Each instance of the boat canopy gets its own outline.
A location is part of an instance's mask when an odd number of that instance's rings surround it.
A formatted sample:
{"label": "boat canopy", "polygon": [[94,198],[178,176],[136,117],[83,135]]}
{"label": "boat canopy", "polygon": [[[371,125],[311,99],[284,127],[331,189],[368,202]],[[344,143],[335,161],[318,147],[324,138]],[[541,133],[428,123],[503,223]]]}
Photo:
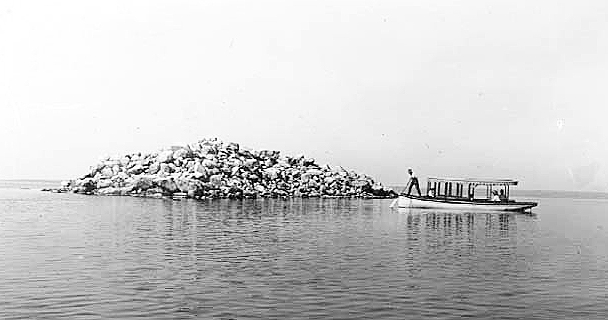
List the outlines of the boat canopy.
{"label": "boat canopy", "polygon": [[452,183],[471,184],[479,186],[479,185],[492,186],[496,186],[517,185],[519,181],[508,179],[473,179],[451,178],[445,178],[429,177],[428,180],[431,183],[436,182],[441,183],[445,182],[448,183]]}
{"label": "boat canopy", "polygon": [[475,179],[445,178],[428,177],[427,182],[427,196],[432,197],[467,199],[471,200],[475,198],[475,189],[480,186],[486,187],[486,199],[491,199],[494,187],[498,187],[500,189],[504,189],[504,194],[501,195],[505,201],[508,201],[510,193],[510,186],[514,186],[518,184],[518,181],[509,179]]}

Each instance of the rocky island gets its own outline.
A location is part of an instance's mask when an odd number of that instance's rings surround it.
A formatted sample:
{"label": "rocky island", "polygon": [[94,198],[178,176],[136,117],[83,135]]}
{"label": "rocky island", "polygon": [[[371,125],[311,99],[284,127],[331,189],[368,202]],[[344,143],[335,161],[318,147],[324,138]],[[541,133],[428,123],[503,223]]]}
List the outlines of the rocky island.
{"label": "rocky island", "polygon": [[261,197],[269,198],[316,197],[383,198],[397,197],[396,192],[383,186],[370,177],[341,167],[320,166],[313,159],[302,156],[282,156],[279,151],[262,150],[258,151],[240,147],[238,143],[224,143],[217,139],[205,139],[185,146],[175,146],[148,154],[136,153],[117,158],[108,157],[91,168],[89,172],[79,179],[62,182],[61,188],[45,191],[62,192],[71,192],[96,195],[118,195],[201,199],[230,198],[236,199]]}

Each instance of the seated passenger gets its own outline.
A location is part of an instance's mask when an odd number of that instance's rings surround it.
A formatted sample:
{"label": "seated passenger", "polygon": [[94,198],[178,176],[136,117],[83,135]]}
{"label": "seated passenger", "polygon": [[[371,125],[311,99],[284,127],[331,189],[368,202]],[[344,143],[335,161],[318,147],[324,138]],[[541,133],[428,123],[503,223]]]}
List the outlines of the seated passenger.
{"label": "seated passenger", "polygon": [[500,192],[499,197],[500,201],[507,201],[507,200],[504,190],[500,190]]}
{"label": "seated passenger", "polygon": [[491,201],[493,201],[497,202],[501,201],[499,197],[498,193],[495,189],[492,193],[493,193],[493,195],[491,199]]}

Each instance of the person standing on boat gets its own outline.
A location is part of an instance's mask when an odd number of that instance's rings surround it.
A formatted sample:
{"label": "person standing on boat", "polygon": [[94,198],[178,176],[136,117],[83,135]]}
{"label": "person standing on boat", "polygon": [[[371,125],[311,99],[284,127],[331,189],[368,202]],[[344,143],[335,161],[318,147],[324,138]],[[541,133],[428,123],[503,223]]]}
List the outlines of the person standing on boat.
{"label": "person standing on boat", "polygon": [[421,196],[421,192],[419,186],[419,182],[417,177],[413,171],[412,168],[408,168],[408,170],[407,170],[410,177],[410,178],[406,187],[408,190],[407,195],[410,195],[413,185],[414,186],[416,187],[416,190],[419,196]]}

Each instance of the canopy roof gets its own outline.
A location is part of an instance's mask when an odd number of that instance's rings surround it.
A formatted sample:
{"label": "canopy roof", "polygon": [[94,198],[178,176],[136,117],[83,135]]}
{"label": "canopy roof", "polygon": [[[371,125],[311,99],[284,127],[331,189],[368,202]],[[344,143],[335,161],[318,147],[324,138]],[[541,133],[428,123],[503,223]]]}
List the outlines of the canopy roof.
{"label": "canopy roof", "polygon": [[429,177],[428,180],[430,182],[446,182],[467,183],[477,185],[517,185],[519,181],[508,179],[479,179],[465,178],[467,179],[461,178],[445,178]]}

